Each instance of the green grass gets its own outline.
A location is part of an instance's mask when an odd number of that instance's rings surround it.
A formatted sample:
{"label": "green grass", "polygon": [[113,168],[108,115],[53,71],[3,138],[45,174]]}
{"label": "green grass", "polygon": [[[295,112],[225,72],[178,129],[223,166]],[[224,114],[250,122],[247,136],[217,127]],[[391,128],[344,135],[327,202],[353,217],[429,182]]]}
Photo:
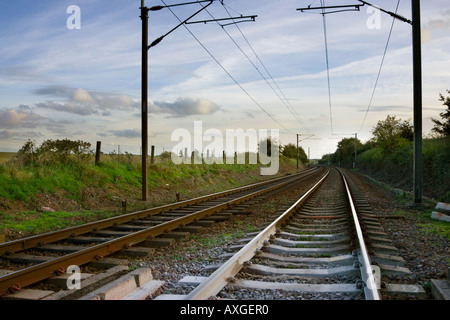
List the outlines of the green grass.
{"label": "green grass", "polygon": [[66,165],[57,164],[50,166],[34,167],[32,166],[19,169],[15,167],[11,166],[0,165],[0,173],[2,177],[0,181],[0,197],[10,200],[21,200],[27,202],[32,194],[53,193],[58,189],[66,191],[69,197],[75,199],[81,200],[81,191],[84,185],[100,187],[104,186],[109,177],[105,175],[93,168],[82,164],[70,164]]}
{"label": "green grass", "polygon": [[[260,165],[256,164],[198,164],[192,165],[188,164],[176,165],[169,161],[156,158],[155,163],[148,166],[148,184],[151,197],[147,202],[140,201],[141,193],[141,165],[139,156],[120,156],[122,157],[103,155],[99,164],[95,165],[93,157],[73,157],[65,164],[54,162],[24,164],[14,158],[0,164],[0,230],[20,231],[26,235],[64,228],[88,221],[104,218],[105,214],[98,210],[113,205],[112,214],[118,214],[114,203],[102,204],[97,195],[110,200],[117,198],[127,199],[129,212],[175,201],[175,193],[179,192],[183,200],[256,182],[269,177],[260,177],[259,172]],[[40,207],[47,206],[46,196],[61,212],[36,212]],[[285,165],[286,170],[294,169],[283,159],[280,166]],[[81,212],[69,212],[81,207],[85,209]],[[66,209],[65,203],[74,204],[71,209]],[[220,242],[227,239],[216,239]]]}
{"label": "green grass", "polygon": [[450,241],[450,223],[445,221],[436,220],[431,218],[431,213],[432,209],[426,208],[417,213],[417,223],[418,227],[423,231],[421,232],[437,235],[445,238]]}
{"label": "green grass", "polygon": [[10,215],[2,212],[0,212],[0,224],[3,229],[8,229],[16,231],[21,231],[27,234],[43,233],[68,227],[69,226],[78,225],[100,218],[98,217],[107,218],[113,216],[115,213],[107,212],[90,211],[76,212],[47,212],[25,211],[14,215]]}

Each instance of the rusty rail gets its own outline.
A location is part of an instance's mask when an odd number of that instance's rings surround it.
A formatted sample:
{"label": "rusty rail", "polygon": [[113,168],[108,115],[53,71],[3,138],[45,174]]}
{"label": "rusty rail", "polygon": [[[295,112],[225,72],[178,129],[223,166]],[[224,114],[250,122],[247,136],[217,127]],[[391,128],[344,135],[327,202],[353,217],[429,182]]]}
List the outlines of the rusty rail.
{"label": "rusty rail", "polygon": [[[82,265],[92,261],[101,259],[113,253],[165,233],[236,205],[266,193],[273,191],[296,181],[297,178],[307,177],[318,172],[320,170],[309,170],[302,174],[298,174],[287,177],[278,178],[244,187],[238,188],[232,190],[190,200],[183,201],[184,205],[178,203],[141,211],[122,216],[67,229],[8,243],[1,244],[4,253],[8,253],[8,245],[23,250],[47,243],[56,241],[81,234],[102,229],[122,223],[182,207],[191,204],[213,199],[217,197],[266,185],[275,182],[279,183],[237,198],[161,224],[139,231],[69,254],[5,275],[0,278],[0,296],[12,290],[17,290],[43,280],[57,274],[63,273],[71,265]],[[201,199],[203,201],[195,201]]]}
{"label": "rusty rail", "polygon": [[82,225],[42,234],[4,243],[0,244],[0,256],[4,254],[10,254],[47,244],[94,231],[96,231],[132,221],[136,219],[142,219],[149,216],[191,205],[199,203],[235,193],[252,189],[289,178],[295,176],[299,176],[313,172],[318,169],[313,168],[297,174],[273,179],[241,187],[204,196],[182,201],[177,203],[164,205],[127,214],[89,223]]}
{"label": "rusty rail", "polygon": [[328,176],[330,170],[329,168],[325,175],[298,200],[279,217],[254,238],[230,259],[212,274],[185,297],[186,300],[204,300],[217,294],[228,283],[228,279],[234,277],[242,268],[245,262],[250,260],[263,245],[267,241],[272,237],[285,221],[312,195]]}

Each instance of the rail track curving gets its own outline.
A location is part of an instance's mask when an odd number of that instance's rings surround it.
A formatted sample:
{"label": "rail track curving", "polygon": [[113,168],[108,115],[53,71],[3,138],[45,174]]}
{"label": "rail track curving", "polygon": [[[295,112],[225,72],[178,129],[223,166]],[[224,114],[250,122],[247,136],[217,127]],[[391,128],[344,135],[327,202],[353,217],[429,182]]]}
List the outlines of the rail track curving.
{"label": "rail track curving", "polygon": [[74,265],[79,266],[104,259],[108,256],[118,252],[125,251],[135,246],[164,237],[171,237],[176,238],[176,233],[197,225],[206,225],[212,222],[226,219],[229,215],[242,210],[272,193],[287,187],[300,180],[315,176],[324,169],[318,168],[312,168],[302,172],[226,191],[123,215],[66,229],[4,243],[0,245],[0,298],[19,292],[24,288],[52,277],[65,274],[69,267]]}
{"label": "rail track curving", "polygon": [[189,288],[187,294],[175,294],[162,292],[153,299],[158,300],[179,300],[234,299],[242,300],[287,299],[351,299],[370,300],[393,299],[403,296],[423,297],[425,293],[421,286],[401,283],[387,283],[386,276],[394,274],[409,274],[409,270],[403,266],[403,259],[396,255],[396,250],[379,223],[380,217],[375,215],[356,187],[345,173],[335,169],[331,169],[287,209],[264,229],[243,239],[241,248],[208,276],[187,276],[181,279],[177,285]]}

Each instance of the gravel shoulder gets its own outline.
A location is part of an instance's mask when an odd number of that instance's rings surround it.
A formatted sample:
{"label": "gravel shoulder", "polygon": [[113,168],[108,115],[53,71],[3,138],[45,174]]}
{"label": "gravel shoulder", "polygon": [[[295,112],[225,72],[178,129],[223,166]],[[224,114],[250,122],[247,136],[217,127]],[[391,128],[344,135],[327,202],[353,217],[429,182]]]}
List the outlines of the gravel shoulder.
{"label": "gravel shoulder", "polygon": [[[411,270],[412,274],[407,276],[411,283],[421,284],[428,293],[428,299],[432,299],[430,279],[445,279],[447,267],[450,263],[450,242],[448,236],[439,235],[429,231],[428,226],[434,223],[429,217],[436,202],[425,200],[421,206],[413,206],[407,197],[401,196],[395,191],[375,182],[367,177],[351,171],[350,176],[364,194],[375,214],[384,215],[403,215],[405,219],[381,219],[383,226],[399,250],[399,254],[405,261],[405,266]],[[140,265],[152,268],[154,278],[166,280],[165,290],[170,290],[173,285],[185,276],[200,276],[205,275],[205,267],[220,263],[219,255],[227,251],[228,246],[247,233],[262,229],[267,223],[269,217],[276,215],[276,209],[290,201],[298,191],[291,190],[280,193],[277,199],[268,199],[253,207],[251,215],[241,215],[233,216],[225,222],[217,223],[212,227],[206,228],[184,240],[179,240],[173,247],[157,249],[151,259],[141,261]],[[180,294],[186,293],[174,289],[171,293]],[[395,282],[395,278],[388,280]]]}
{"label": "gravel shoulder", "polygon": [[399,255],[405,260],[405,265],[413,273],[409,276],[411,283],[416,281],[424,287],[430,299],[431,279],[445,279],[447,268],[450,264],[450,245],[449,234],[450,224],[445,222],[439,222],[430,218],[431,214],[437,202],[424,196],[421,205],[414,205],[410,194],[401,190],[392,188],[363,175],[351,172],[350,176],[364,194],[374,213],[380,215],[402,215],[405,219],[380,219],[383,227],[399,251]]}

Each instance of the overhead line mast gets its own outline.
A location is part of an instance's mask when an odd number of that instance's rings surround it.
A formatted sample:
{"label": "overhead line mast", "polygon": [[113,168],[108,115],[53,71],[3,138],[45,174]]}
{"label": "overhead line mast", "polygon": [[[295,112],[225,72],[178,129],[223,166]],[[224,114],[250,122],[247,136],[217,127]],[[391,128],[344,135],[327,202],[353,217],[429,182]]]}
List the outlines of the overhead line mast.
{"label": "overhead line mast", "polygon": [[[141,0],[141,13],[140,17],[142,21],[142,69],[141,73],[142,77],[141,81],[141,120],[142,160],[142,200],[146,201],[148,196],[148,170],[147,166],[148,152],[148,50],[161,42],[164,38],[182,25],[186,25],[188,21],[212,4],[216,0],[201,0],[167,5],[162,1],[164,5],[153,6],[149,8],[145,6],[144,0]],[[149,45],[148,42],[148,11],[157,11],[168,8],[179,6],[203,3],[204,2],[208,2],[207,4],[193,14],[188,18],[182,21],[168,32],[155,40]],[[255,16],[237,17],[220,19],[220,21],[231,20],[248,19],[255,22],[256,14]],[[206,23],[215,20],[205,20],[203,21],[197,21],[193,23]]]}
{"label": "overhead line mast", "polygon": [[350,5],[313,7],[309,6],[305,8],[300,8],[296,10],[303,12],[309,10],[339,9],[339,11],[327,12],[329,13],[352,10],[359,11],[360,7],[366,5],[376,8],[383,12],[388,14],[395,18],[412,25],[413,68],[413,115],[414,137],[413,181],[414,203],[419,205],[422,201],[422,80],[421,35],[421,27],[420,0],[411,0],[412,21],[397,14],[386,10],[362,0],[357,0],[363,4]]}

